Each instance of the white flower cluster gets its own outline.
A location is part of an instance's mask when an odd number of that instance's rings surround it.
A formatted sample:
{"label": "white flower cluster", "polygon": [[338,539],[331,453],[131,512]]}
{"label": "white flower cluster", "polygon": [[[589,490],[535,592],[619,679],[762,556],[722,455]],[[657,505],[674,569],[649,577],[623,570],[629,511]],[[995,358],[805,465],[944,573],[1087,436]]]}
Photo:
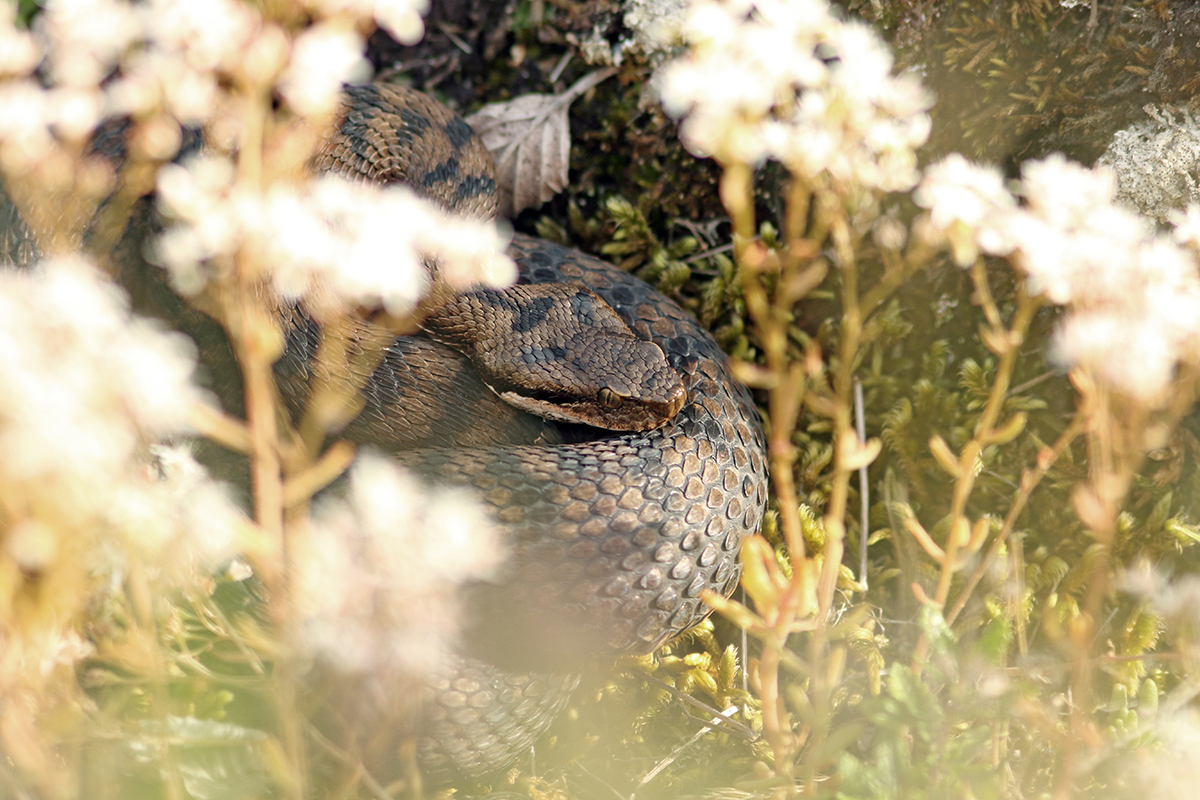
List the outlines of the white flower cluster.
{"label": "white flower cluster", "polygon": [[211,277],[205,267],[248,246],[270,267],[274,289],[287,300],[300,300],[332,288],[340,298],[368,306],[382,305],[395,315],[412,310],[426,284],[425,263],[437,263],[439,274],[453,289],[464,291],[482,285],[496,287],[510,284],[516,277],[516,265],[504,253],[505,239],[494,225],[454,217],[402,186],[382,187],[325,175],[304,186],[277,185],[264,194],[240,190],[231,161],[219,156],[203,156],[181,165],[165,165],[158,173],[158,204],[166,216],[176,221],[158,240],[156,258],[169,270],[179,290],[189,295],[201,290]]}
{"label": "white flower cluster", "polygon": [[[240,70],[243,56],[262,32],[260,23],[246,5],[230,0],[197,3],[184,0],[155,0],[137,5],[117,0],[51,0],[37,18],[33,34],[14,30],[11,5],[7,3],[0,24],[0,39],[18,40],[38,57],[19,59],[0,86],[0,166],[17,175],[48,156],[57,140],[76,144],[84,140],[104,117],[123,114],[154,119],[158,130],[155,157],[170,158],[181,141],[179,126],[208,124],[217,112],[218,77]],[[47,85],[31,73],[44,62]]]}
{"label": "white flower cluster", "polygon": [[931,124],[926,112],[932,102],[914,75],[893,76],[891,50],[864,24],[839,20],[823,0],[703,0],[693,6],[684,31],[690,53],[666,68],[661,95],[665,110],[673,116],[684,117],[680,134],[686,146],[697,155],[714,157],[723,164],[755,164],[766,158],[778,159],[794,173],[811,178],[825,171],[838,183],[886,191],[909,189],[918,179],[915,150],[926,141]]}
{"label": "white flower cluster", "polygon": [[315,509],[310,534],[297,541],[293,552],[295,601],[301,620],[301,634],[306,650],[346,673],[385,673],[394,670],[411,674],[432,674],[451,651],[460,622],[457,591],[464,582],[489,579],[503,560],[501,540],[486,514],[468,493],[455,489],[431,490],[415,477],[381,455],[368,452],[359,457],[350,474],[348,498],[325,500]]}
{"label": "white flower cluster", "polygon": [[[315,21],[290,40],[281,26],[264,18],[252,4],[231,0],[49,0],[32,33],[17,30],[12,0],[0,0],[0,168],[11,177],[56,163],[69,188],[73,156],[103,118],[122,114],[138,121],[128,141],[141,155],[166,161],[180,149],[183,127],[200,127],[213,152],[186,165],[162,167],[157,180],[160,207],[177,223],[161,240],[157,254],[182,292],[192,294],[205,287],[213,259],[234,255],[242,246],[254,247],[274,273],[275,286],[288,300],[307,296],[317,284],[346,301],[383,306],[399,314],[412,308],[427,282],[422,263],[436,263],[449,284],[458,289],[507,284],[515,278],[515,266],[502,254],[504,242],[491,226],[454,221],[405,190],[382,190],[325,178],[308,187],[261,187],[257,181],[238,179],[230,154],[255,144],[241,142],[245,101],[237,96],[238,87],[276,88],[292,111],[306,117],[326,118],[336,108],[342,83],[369,75],[359,23],[373,17],[404,42],[420,38],[425,0],[307,0],[305,5]],[[102,187],[107,179],[97,176],[90,185]],[[41,64],[47,81],[34,74]]]}
{"label": "white flower cluster", "polygon": [[220,487],[208,482],[197,470],[154,470],[148,447],[156,438],[186,432],[188,410],[202,399],[190,380],[195,363],[189,341],[130,315],[123,292],[99,278],[95,267],[74,258],[45,261],[32,271],[0,271],[0,431],[0,499],[5,510],[0,516],[11,527],[0,536],[7,554],[28,571],[43,569],[68,549],[93,569],[103,566],[95,559],[103,541],[118,542],[157,564],[166,559],[182,567],[193,558],[209,565],[228,554],[241,517]]}
{"label": "white flower cluster", "polygon": [[356,31],[330,25],[319,25],[301,32],[295,39],[291,59],[281,77],[279,88],[282,95],[292,108],[305,116],[315,117],[331,113],[335,110],[341,86],[345,83],[360,82],[369,77],[369,65],[364,58],[365,43]]}
{"label": "white flower cluster", "polygon": [[304,5],[318,16],[324,18],[347,16],[357,20],[373,19],[400,43],[410,45],[417,43],[425,35],[422,15],[428,11],[428,0],[304,0]]}
{"label": "white flower cluster", "polygon": [[[369,77],[369,65],[364,58],[365,42],[354,23],[374,19],[403,41],[416,41],[422,34],[426,0],[311,0],[307,4],[317,20],[291,43],[280,26],[264,20],[253,5],[235,0],[149,0],[139,4],[124,0],[48,0],[31,33],[15,28],[16,4],[11,0],[0,0],[0,167],[19,175],[46,157],[56,140],[80,144],[106,116],[136,116],[153,134],[141,142],[154,158],[169,159],[179,147],[181,126],[205,126],[210,143],[219,141],[231,150],[236,144],[235,110],[223,95],[222,83],[276,85],[291,109],[303,116],[323,116],[334,110],[342,83]],[[44,62],[48,86],[33,73]]]}
{"label": "white flower cluster", "polygon": [[[972,165],[956,154],[930,168],[913,198],[929,210],[926,236],[948,238],[957,263],[968,267],[978,252],[1011,257],[1026,275],[1028,290],[1068,309],[1055,338],[1055,356],[1066,365],[1080,365],[1130,397],[1151,405],[1164,396],[1179,363],[1200,364],[1200,326],[1195,309],[1200,307],[1200,282],[1195,255],[1156,230],[1148,220],[1115,204],[1116,179],[1108,168],[1088,169],[1057,155],[1024,164],[1017,194],[1024,202],[1021,206],[1005,188],[997,169]],[[1177,238],[1189,242],[1187,219],[1200,220],[1200,212],[1192,211],[1190,217],[1181,217]]]}
{"label": "white flower cluster", "polygon": [[282,95],[292,108],[303,116],[318,117],[334,112],[342,84],[362,81],[369,77],[370,67],[364,56],[366,45],[356,26],[345,23],[373,20],[401,43],[414,44],[425,35],[422,16],[428,9],[428,0],[304,0],[303,5],[319,20],[296,37],[288,64],[280,77],[279,88]]}
{"label": "white flower cluster", "polygon": [[937,241],[943,236],[949,243],[954,260],[959,266],[966,267],[974,263],[980,251],[993,255],[1006,255],[1013,250],[1005,225],[1018,204],[1006,187],[999,171],[992,167],[972,164],[959,154],[955,153],[926,169],[923,179],[913,194],[914,202],[929,210],[929,227],[924,232],[927,238]]}

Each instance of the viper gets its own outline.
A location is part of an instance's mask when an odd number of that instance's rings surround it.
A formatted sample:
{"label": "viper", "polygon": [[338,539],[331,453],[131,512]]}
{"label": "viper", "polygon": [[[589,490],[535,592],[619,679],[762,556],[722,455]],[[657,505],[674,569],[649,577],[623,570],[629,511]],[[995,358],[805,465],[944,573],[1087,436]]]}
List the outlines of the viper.
{"label": "viper", "polygon": [[[520,270],[519,285],[508,290],[472,293],[434,314],[421,337],[397,339],[365,386],[365,408],[342,436],[388,451],[434,482],[470,487],[508,538],[510,557],[503,579],[470,589],[464,670],[438,681],[421,747],[423,769],[434,774],[476,776],[511,761],[559,708],[574,679],[527,673],[529,669],[570,669],[587,659],[649,653],[707,616],[703,592],[731,593],[739,578],[738,550],[744,537],[758,530],[767,497],[765,443],[757,412],[746,390],[732,379],[727,358],[708,332],[674,302],[613,265],[553,243],[517,234],[509,249]],[[316,159],[315,169],[384,184],[403,182],[455,212],[484,219],[494,215],[496,188],[491,156],[462,119],[433,99],[410,89],[378,83],[347,88],[337,130]],[[283,385],[300,397],[319,333],[309,328],[292,336],[280,369]],[[507,348],[511,355],[501,366],[483,363]],[[471,417],[462,409],[478,405],[485,410]]]}

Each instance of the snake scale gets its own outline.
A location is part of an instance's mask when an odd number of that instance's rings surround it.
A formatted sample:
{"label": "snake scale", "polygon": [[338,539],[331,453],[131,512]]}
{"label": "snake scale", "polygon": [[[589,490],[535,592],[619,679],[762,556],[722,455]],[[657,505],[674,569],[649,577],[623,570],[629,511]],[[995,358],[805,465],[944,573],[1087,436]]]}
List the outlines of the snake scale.
{"label": "snake scale", "polygon": [[[664,424],[654,429],[617,432],[554,425],[501,408],[495,399],[485,417],[517,431],[510,436],[475,435],[445,396],[462,383],[460,357],[440,352],[422,338],[397,340],[366,387],[366,408],[344,433],[347,438],[398,452],[405,463],[435,481],[472,487],[508,538],[511,554],[503,581],[472,586],[468,600],[470,628],[464,639],[471,666],[438,682],[420,749],[423,770],[436,776],[477,775],[506,765],[526,747],[562,705],[575,679],[523,672],[548,665],[565,670],[588,658],[648,653],[708,615],[701,596],[706,589],[729,595],[740,577],[738,550],[744,537],[758,530],[767,497],[765,443],[756,410],[746,390],[732,379],[726,357],[707,331],[680,307],[642,281],[605,262],[549,242],[517,234],[509,250],[519,267],[520,283],[585,285],[608,304],[639,340],[656,345],[683,383],[682,407]],[[423,94],[404,88],[372,84],[348,87],[337,133],[317,159],[316,169],[383,183],[402,181],[453,210],[479,218],[493,214],[495,187],[490,156],[462,119]],[[292,340],[285,362],[303,365],[314,343],[310,336]],[[432,447],[405,439],[413,428],[462,447]],[[425,381],[441,388],[413,400],[406,392]]]}

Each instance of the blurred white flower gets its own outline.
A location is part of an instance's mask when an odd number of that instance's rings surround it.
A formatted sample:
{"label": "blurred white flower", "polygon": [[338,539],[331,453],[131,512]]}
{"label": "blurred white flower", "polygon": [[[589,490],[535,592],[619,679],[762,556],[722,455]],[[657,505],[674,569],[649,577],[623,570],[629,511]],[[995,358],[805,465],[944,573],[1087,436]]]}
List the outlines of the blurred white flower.
{"label": "blurred white flower", "polygon": [[1153,227],[1144,218],[1114,205],[1115,180],[1110,170],[1099,168],[1091,170],[1055,154],[1043,160],[1028,162],[1022,168],[1021,193],[1026,202],[1021,214],[1010,217],[1010,232],[1018,251],[1018,263],[1029,274],[1032,292],[1042,293],[1059,305],[1092,306],[1126,300],[1156,281],[1178,282],[1195,269],[1178,250],[1169,246],[1156,250],[1161,260],[1143,258],[1143,250],[1155,242]]}
{"label": "blurred white flower", "polygon": [[102,96],[98,92],[70,87],[52,88],[46,91],[48,117],[53,130],[66,140],[82,142],[91,134],[102,118],[104,109]]}
{"label": "blurred white flower", "polygon": [[166,53],[176,54],[183,58],[189,67],[199,72],[232,72],[237,66],[257,26],[261,23],[249,4],[235,0],[152,0],[142,8],[146,35],[155,47]]}
{"label": "blurred white flower", "polygon": [[431,489],[413,475],[379,454],[364,452],[352,468],[346,497],[321,501],[314,511],[311,530],[297,542],[294,552],[294,589],[304,648],[344,672],[359,673],[398,670],[428,675],[439,667],[452,648],[460,624],[457,591],[465,583],[489,578],[502,562],[503,551],[497,531],[474,498],[461,489]]}
{"label": "blurred white flower", "polygon": [[503,252],[506,242],[493,223],[456,219],[402,185],[386,188],[325,175],[302,187],[276,186],[262,196],[246,194],[236,186],[230,161],[211,156],[194,159],[181,166],[165,166],[159,173],[159,205],[165,215],[179,222],[160,236],[155,253],[182,292],[198,292],[209,278],[204,262],[234,253],[240,246],[252,247],[271,268],[271,280],[280,297],[296,302],[332,290],[341,301],[372,307],[382,306],[395,314],[404,314],[414,307],[428,284],[427,264],[436,264],[440,274],[453,288],[498,287],[511,283],[516,277],[515,265]]}
{"label": "blurred white flower", "polygon": [[1021,170],[1021,193],[1038,216],[1056,227],[1070,229],[1089,224],[1096,209],[1111,204],[1116,188],[1116,178],[1112,170],[1104,167],[1090,168],[1068,160],[1061,153],[1055,153],[1043,159],[1025,162]]}
{"label": "blurred white flower", "polygon": [[1056,155],[1023,166],[1021,191],[1028,205],[1011,218],[1011,233],[1017,248],[1017,263],[1028,273],[1030,289],[1069,309],[1056,337],[1053,352],[1065,365],[1081,365],[1134,399],[1152,406],[1165,395],[1180,361],[1195,363],[1200,352],[1200,329],[1194,309],[1200,306],[1200,278],[1195,257],[1161,234],[1146,219],[1114,204],[1117,183],[1111,169],[1088,169]]}
{"label": "blurred white flower", "polygon": [[[5,169],[20,175],[55,152],[55,141],[82,142],[105,116],[129,114],[157,127],[155,157],[168,158],[177,151],[180,125],[202,126],[221,113],[219,78],[237,72],[261,22],[248,4],[231,0],[153,0],[140,4],[110,0],[50,0],[36,19],[34,38],[14,30],[11,12],[0,17],[0,72],[27,70],[39,52],[45,50],[48,83],[9,81],[0,87],[0,155]],[[177,130],[163,131],[167,123]]]}
{"label": "blurred white flower", "polygon": [[436,263],[440,272],[456,289],[506,285],[515,279],[515,265],[502,253],[505,243],[493,223],[456,219],[403,186],[384,187],[348,181],[337,176],[324,176],[314,181],[302,195],[281,188],[268,196],[260,243],[274,270],[275,288],[287,299],[299,299],[317,288],[332,288],[342,299],[366,306],[382,305],[396,315],[412,310],[428,283],[424,263]]}
{"label": "blurred white flower", "polygon": [[28,76],[37,65],[41,57],[41,47],[31,33],[16,28],[17,6],[16,0],[0,0],[0,76]]}
{"label": "blurred white flower", "polygon": [[103,280],[95,267],[79,259],[60,258],[24,271],[0,271],[0,414],[0,495],[11,512],[1,537],[7,556],[30,571],[55,568],[55,562],[70,563],[95,575],[124,571],[126,559],[133,555],[172,587],[188,582],[232,555],[245,519],[222,486],[213,483],[182,447],[159,448],[159,467],[150,458],[155,438],[186,432],[189,411],[202,397],[190,381],[194,365],[191,342],[130,314],[124,292]]}
{"label": "blurred white flower", "polygon": [[254,225],[259,221],[253,197],[244,197],[234,189],[235,167],[229,158],[207,153],[190,159],[183,164],[166,164],[158,170],[156,202],[162,215],[179,223],[168,228],[157,238],[152,255],[168,272],[176,289],[185,295],[191,296],[202,290],[211,276],[205,271],[211,261],[234,254],[245,238],[247,225]]}
{"label": "blurred white flower", "polygon": [[1140,796],[1157,798],[1155,800],[1188,800],[1195,796],[1196,787],[1200,780],[1200,715],[1193,708],[1185,707],[1153,722],[1154,746],[1139,749],[1140,758],[1132,762],[1129,785],[1136,786]]}
{"label": "blurred white flower", "polygon": [[1115,204],[1116,181],[1112,171],[1104,167],[1089,169],[1056,154],[1024,164],[1017,194],[1025,201],[1020,207],[1002,186],[998,171],[975,167],[956,154],[929,168],[913,199],[930,210],[929,226],[949,239],[956,261],[964,266],[974,261],[975,247],[991,254],[1008,255],[1025,274],[1027,290],[1067,309],[1053,342],[1052,356],[1065,367],[1082,366],[1098,379],[1150,408],[1163,400],[1181,362],[1200,366],[1200,275],[1195,254],[1179,246],[1193,241],[1200,226],[1200,210],[1176,215],[1175,239],[1158,233],[1149,220]]}
{"label": "blurred white flower", "polygon": [[111,112],[143,117],[160,108],[169,112],[179,125],[202,126],[221,113],[219,77],[234,75],[239,69],[262,23],[248,5],[234,0],[216,0],[200,3],[183,0],[154,0],[136,7],[139,13],[141,46],[132,50],[122,59],[120,73],[104,87]]}
{"label": "blurred white flower", "polygon": [[291,107],[303,116],[316,117],[332,114],[338,105],[342,84],[365,81],[370,75],[370,66],[364,57],[366,43],[355,31],[330,23],[319,23],[299,34],[294,41],[291,58],[280,79],[279,86],[280,92]]}
{"label": "blurred white flower", "polygon": [[35,29],[42,40],[51,44],[47,51],[50,77],[56,84],[84,88],[95,88],[109,75],[122,55],[139,40],[144,31],[138,12],[133,4],[119,0],[49,0],[35,22]]}
{"label": "blurred white flower", "polygon": [[50,129],[49,99],[46,92],[34,80],[7,80],[0,83],[0,166],[10,175],[22,175],[43,159],[50,150],[54,142]]}
{"label": "blurred white flower", "polygon": [[1151,402],[1160,397],[1173,376],[1178,357],[1175,338],[1149,316],[1113,311],[1083,311],[1068,315],[1059,327],[1054,338],[1052,355],[1057,362],[1067,365],[1083,364],[1110,384],[1122,388],[1127,394]]}
{"label": "blurred white flower", "polygon": [[199,464],[186,444],[156,444],[149,447],[152,459],[145,461],[138,480],[116,487],[105,520],[115,530],[122,531],[129,546],[143,558],[159,563],[165,578],[174,585],[180,585],[197,576],[206,576],[219,564],[233,556],[244,542],[241,533],[250,523],[233,498],[228,486],[210,479],[204,467]]}
{"label": "blurred white flower", "polygon": [[917,181],[915,150],[928,138],[930,99],[913,76],[892,76],[892,56],[886,45],[866,25],[838,20],[823,0],[730,0],[724,3],[707,0],[694,5],[683,33],[691,46],[689,54],[666,67],[660,94],[666,112],[682,119],[680,135],[686,146],[697,155],[715,157],[720,163],[757,163],[766,158],[778,159],[796,173],[812,178],[825,171],[841,183],[888,191],[909,188]]}
{"label": "blurred white flower", "polygon": [[415,44],[423,37],[424,29],[422,15],[428,11],[428,0],[305,0],[305,4],[311,9],[326,17],[348,14],[359,20],[373,19],[400,43],[410,45]]}
{"label": "blurred white flower", "polygon": [[1005,187],[1002,176],[996,167],[973,165],[959,154],[954,153],[925,170],[923,179],[913,195],[914,202],[929,210],[932,228],[948,239],[956,264],[965,267],[973,264],[979,250],[994,255],[1005,255],[1013,249],[1007,230],[1009,216],[1016,208],[1016,200]]}
{"label": "blurred white flower", "polygon": [[148,322],[131,316],[123,292],[99,279],[94,267],[74,258],[43,263],[33,272],[0,272],[0,375],[0,449],[6,454],[0,466],[0,484],[7,488],[26,487],[29,496],[53,497],[64,506],[90,514],[104,508],[114,483],[130,471],[142,443],[154,437],[184,431],[189,407],[201,397],[189,380],[194,366],[190,342],[178,335],[167,334]]}
{"label": "blurred white flower", "polygon": [[1168,213],[1168,219],[1173,226],[1172,237],[1174,241],[1189,248],[1194,253],[1200,253],[1200,205],[1190,204],[1182,211],[1172,209]]}

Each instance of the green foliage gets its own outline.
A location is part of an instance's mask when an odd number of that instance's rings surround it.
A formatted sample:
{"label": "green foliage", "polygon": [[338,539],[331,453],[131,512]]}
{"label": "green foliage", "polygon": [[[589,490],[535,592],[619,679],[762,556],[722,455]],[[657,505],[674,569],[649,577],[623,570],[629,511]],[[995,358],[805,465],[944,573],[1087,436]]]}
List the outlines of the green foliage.
{"label": "green foliage", "polygon": [[862,703],[859,710],[871,725],[856,747],[846,749],[838,760],[836,786],[829,796],[847,800],[942,798],[998,798],[1005,795],[992,764],[993,745],[1006,717],[1007,705],[998,698],[984,696],[973,682],[961,680],[966,666],[957,659],[955,645],[938,613],[925,613],[921,625],[933,635],[933,658],[921,672],[900,663],[889,667],[882,694]]}
{"label": "green foliage", "polygon": [[31,24],[34,17],[39,13],[41,6],[40,0],[17,0],[17,20],[20,25],[27,27]]}
{"label": "green foliage", "polygon": [[668,246],[661,244],[648,225],[643,211],[621,197],[609,197],[604,206],[616,225],[611,242],[601,248],[603,254],[614,259],[625,269],[634,271],[641,278],[667,294],[675,293],[691,276],[691,270],[684,258],[696,250],[698,243],[693,237],[682,237]]}

